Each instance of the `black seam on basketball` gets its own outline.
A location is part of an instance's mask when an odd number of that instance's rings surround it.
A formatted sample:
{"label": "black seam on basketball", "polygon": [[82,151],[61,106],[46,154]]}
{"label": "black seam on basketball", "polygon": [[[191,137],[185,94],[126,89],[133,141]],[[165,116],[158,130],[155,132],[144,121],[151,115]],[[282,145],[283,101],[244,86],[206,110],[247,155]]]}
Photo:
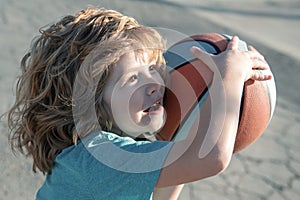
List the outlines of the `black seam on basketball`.
{"label": "black seam on basketball", "polygon": [[239,114],[239,118],[238,125],[240,125],[241,120],[243,112],[244,106],[244,91],[243,89],[241,100],[240,109]]}
{"label": "black seam on basketball", "polygon": [[183,60],[186,62],[183,62],[177,66],[171,65],[169,65],[168,61],[165,57],[167,67],[171,68],[173,70],[168,71],[170,72],[179,68],[182,67],[182,66],[192,62],[198,59],[199,58],[194,58],[190,60],[187,60],[181,56],[179,56],[179,55],[172,52],[165,52],[168,53],[175,55],[177,57],[181,57],[179,58]]}
{"label": "black seam on basketball", "polygon": [[[192,58],[191,60],[187,60],[187,59],[181,56],[175,52],[170,51],[170,49],[175,48],[175,46],[171,47],[163,55],[166,61],[166,65],[172,69],[169,71],[175,70],[179,68],[183,65],[188,64],[186,63],[192,62],[195,60],[197,60],[197,58]],[[221,51],[217,46],[212,43],[208,41],[202,40],[193,40],[198,43],[200,48],[208,53],[210,53],[216,55],[220,53],[221,53]],[[175,64],[171,65],[168,58],[170,55],[174,56],[173,59],[177,58],[178,59],[182,60],[182,63],[177,66]],[[215,52],[207,51],[209,50],[204,48],[206,47],[202,44],[205,43],[211,46],[216,52]],[[175,45],[179,45],[182,43],[179,43]]]}
{"label": "black seam on basketball", "polygon": [[222,52],[219,48],[219,47],[215,45],[215,44],[210,41],[206,40],[199,40],[196,42],[201,42],[199,41],[204,42],[211,45],[212,46],[213,46],[216,51],[216,53],[212,53],[216,55]]}
{"label": "black seam on basketball", "polygon": [[[181,127],[181,125],[185,124],[187,120],[193,111],[196,107],[197,105],[198,107],[199,103],[204,96],[208,93],[208,88],[209,88],[211,84],[207,87],[206,87],[202,94],[198,97],[196,102],[194,103],[192,107],[184,117],[183,119],[177,127],[175,132],[172,137],[171,140],[175,139],[176,135],[177,137],[178,132]],[[200,110],[202,109],[200,108],[199,108]]]}

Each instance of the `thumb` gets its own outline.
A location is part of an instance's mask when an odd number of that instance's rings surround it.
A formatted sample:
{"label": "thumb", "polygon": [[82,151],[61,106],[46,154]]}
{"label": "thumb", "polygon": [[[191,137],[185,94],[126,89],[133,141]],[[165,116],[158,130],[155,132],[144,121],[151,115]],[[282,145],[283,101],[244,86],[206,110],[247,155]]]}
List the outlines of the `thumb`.
{"label": "thumb", "polygon": [[215,55],[213,55],[208,53],[198,47],[194,46],[192,47],[191,47],[190,51],[195,57],[199,59],[211,69],[213,70],[214,71],[212,68],[216,67],[215,66],[215,62],[214,62],[212,57]]}

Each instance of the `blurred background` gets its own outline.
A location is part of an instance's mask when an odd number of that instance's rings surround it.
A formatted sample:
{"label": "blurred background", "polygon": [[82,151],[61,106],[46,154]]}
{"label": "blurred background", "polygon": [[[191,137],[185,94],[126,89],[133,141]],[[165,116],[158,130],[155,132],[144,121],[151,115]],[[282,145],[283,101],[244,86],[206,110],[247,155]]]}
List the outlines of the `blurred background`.
{"label": "blurred background", "polygon": [[188,35],[211,32],[224,33],[238,36],[258,49],[265,57],[269,63],[274,74],[277,86],[277,105],[272,121],[262,137],[248,148],[233,156],[232,162],[225,172],[217,176],[185,185],[180,200],[229,199],[227,200],[254,199],[291,200],[300,199],[300,99],[299,84],[300,66],[300,55],[299,51],[300,41],[300,0],[254,0],[250,1],[242,0],[212,0],[208,1],[200,0],[105,0],[92,1],[68,0],[61,1],[57,0],[29,0],[25,1],[9,0],[0,0],[0,115],[2,115],[0,122],[0,199],[7,200],[14,200],[21,199],[28,200],[33,199],[44,178],[42,174],[34,174],[31,170],[31,159],[18,154],[14,155],[9,148],[7,137],[8,133],[7,123],[5,114],[13,103],[15,80],[19,73],[19,61],[29,48],[32,38],[37,35],[39,28],[55,21],[68,14],[74,14],[90,5],[114,9],[135,18],[145,25],[172,29]]}

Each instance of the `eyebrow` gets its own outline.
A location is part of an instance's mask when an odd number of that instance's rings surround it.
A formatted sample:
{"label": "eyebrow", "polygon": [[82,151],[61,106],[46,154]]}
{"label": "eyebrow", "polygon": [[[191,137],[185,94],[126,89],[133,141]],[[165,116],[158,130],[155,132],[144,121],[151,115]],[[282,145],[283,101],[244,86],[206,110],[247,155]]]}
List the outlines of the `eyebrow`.
{"label": "eyebrow", "polygon": [[150,65],[146,65],[135,67],[131,69],[124,74],[117,78],[116,82],[120,81],[123,78],[121,77],[125,77],[124,79],[125,81],[121,83],[121,87],[123,87],[125,85],[128,78],[132,76],[131,75],[135,72],[136,72],[140,71],[137,69],[144,68],[154,67],[155,68],[160,66],[161,65],[157,65],[156,63],[154,63]]}

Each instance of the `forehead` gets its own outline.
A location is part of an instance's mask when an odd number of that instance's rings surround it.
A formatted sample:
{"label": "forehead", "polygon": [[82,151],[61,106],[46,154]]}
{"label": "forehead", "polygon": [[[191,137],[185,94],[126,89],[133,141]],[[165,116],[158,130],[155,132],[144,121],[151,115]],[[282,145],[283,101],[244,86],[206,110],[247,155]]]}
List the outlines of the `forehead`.
{"label": "forehead", "polygon": [[156,61],[151,61],[149,60],[149,56],[146,52],[142,52],[138,54],[133,51],[130,52],[125,54],[121,56],[118,62],[114,65],[112,69],[111,78],[114,80],[120,80],[118,79],[122,77],[121,76],[128,73],[132,71],[138,70],[139,68],[155,64]]}

